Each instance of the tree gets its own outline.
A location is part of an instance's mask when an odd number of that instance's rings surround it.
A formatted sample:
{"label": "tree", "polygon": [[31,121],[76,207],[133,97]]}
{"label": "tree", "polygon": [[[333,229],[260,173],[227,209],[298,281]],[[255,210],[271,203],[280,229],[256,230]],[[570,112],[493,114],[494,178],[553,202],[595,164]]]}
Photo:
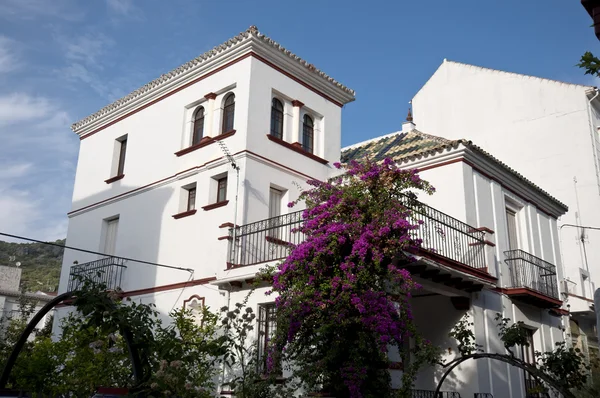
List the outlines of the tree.
{"label": "tree", "polygon": [[360,163],[352,162],[347,166],[335,165],[342,173],[328,182],[310,181],[311,190],[303,192],[299,200],[305,202],[304,221],[298,231],[306,236],[304,242],[292,248],[290,255],[272,273],[277,312],[277,331],[268,358],[270,370],[282,360],[308,391],[321,390],[339,397],[389,397],[392,393],[390,384],[388,350],[397,348],[404,358],[408,354],[403,348],[408,339],[414,339],[417,348],[403,374],[404,394],[408,391],[419,367],[437,358],[437,350],[417,333],[408,299],[412,290],[418,287],[407,270],[401,265],[414,260],[410,254],[420,247],[421,242],[410,232],[420,226],[411,217],[416,190],[432,194],[433,188],[420,178],[417,171],[399,169],[390,158],[379,164],[372,162]]}
{"label": "tree", "polygon": [[600,59],[594,56],[591,52],[587,51],[582,56],[579,63],[575,65],[585,70],[585,74],[588,74],[596,77],[600,77]]}

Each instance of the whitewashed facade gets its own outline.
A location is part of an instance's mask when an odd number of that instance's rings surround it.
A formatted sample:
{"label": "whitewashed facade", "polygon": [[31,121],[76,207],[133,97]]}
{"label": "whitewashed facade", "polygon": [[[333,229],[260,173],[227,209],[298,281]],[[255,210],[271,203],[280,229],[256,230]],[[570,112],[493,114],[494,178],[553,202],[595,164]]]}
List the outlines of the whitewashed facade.
{"label": "whitewashed facade", "polygon": [[[559,238],[563,259],[561,283],[565,305],[576,324],[571,323],[573,339],[584,348],[589,344],[597,355],[598,345],[593,308],[593,297],[596,287],[600,285],[600,271],[597,266],[600,261],[600,231],[584,227],[600,227],[600,135],[600,98],[597,88],[496,70],[445,60],[412,100],[415,121],[421,129],[449,139],[471,139],[568,205],[569,211],[560,219]],[[525,248],[532,245],[530,241],[518,242]],[[520,219],[528,216],[519,214]]]}
{"label": "whitewashed facade", "polygon": [[[72,126],[81,141],[67,240],[69,246],[101,252],[105,257],[66,250],[59,293],[74,287],[71,275],[88,273],[96,266],[107,270],[105,281],[111,287],[119,286],[131,299],[154,303],[163,315],[178,307],[206,305],[213,309],[242,302],[257,271],[266,264],[276,262],[285,255],[285,243],[295,239],[290,229],[300,221],[296,212],[285,205],[299,196],[308,178],[323,180],[337,173],[332,164],[365,144],[341,150],[341,107],[355,99],[353,92],[252,28]],[[466,312],[474,318],[476,336],[490,349],[502,349],[495,333],[493,319],[497,311],[515,320],[523,320],[531,329],[536,349],[549,349],[562,338],[558,290],[546,294],[515,290],[503,254],[508,248],[506,201],[528,215],[519,221],[532,235],[518,235],[532,244],[525,249],[561,270],[556,219],[567,209],[560,203],[480,150],[462,143],[450,144],[433,136],[441,150],[409,158],[393,156],[407,167],[419,167],[439,192],[423,200],[432,207],[426,219],[464,240],[449,251],[430,242],[434,251],[424,252],[413,272],[425,287],[414,299],[416,318],[423,333],[455,355],[457,346],[446,337],[450,329]],[[509,389],[512,397],[524,397],[523,373],[484,361],[462,366],[449,380],[444,390],[458,391],[466,397],[488,391],[501,398]],[[248,303],[260,314],[274,298],[265,296],[266,286],[253,293]],[[421,374],[415,388],[432,391],[436,377],[434,369]],[[545,284],[557,290],[558,278],[552,273]],[[403,134],[421,135],[408,123]],[[400,370],[391,370],[396,382]]]}

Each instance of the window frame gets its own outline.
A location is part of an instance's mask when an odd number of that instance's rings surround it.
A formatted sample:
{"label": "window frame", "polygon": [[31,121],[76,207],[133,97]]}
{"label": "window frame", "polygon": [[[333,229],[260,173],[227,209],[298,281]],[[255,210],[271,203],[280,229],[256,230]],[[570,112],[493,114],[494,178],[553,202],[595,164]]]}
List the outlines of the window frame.
{"label": "window frame", "polygon": [[[267,369],[268,347],[270,339],[275,335],[277,329],[276,316],[276,307],[274,302],[270,302],[268,303],[259,303],[258,306],[257,329],[257,370],[259,374],[267,374]],[[282,375],[282,369],[280,361],[277,361],[275,371],[278,375]]]}
{"label": "window frame", "polygon": [[[284,106],[282,101],[275,97],[273,97],[271,107],[271,116],[270,135],[283,141],[284,127]],[[280,109],[277,109],[279,105]],[[279,129],[279,131],[276,130]]]}
{"label": "window frame", "polygon": [[[231,92],[224,97],[223,103],[222,114],[222,118],[221,135],[228,132],[234,130],[235,112],[235,93]],[[229,104],[228,102],[231,100]]]}
{"label": "window frame", "polygon": [[197,192],[196,186],[195,185],[191,187],[186,189],[187,193],[186,206],[186,211],[191,211],[196,210],[196,206]]}
{"label": "window frame", "polygon": [[[205,124],[205,120],[206,112],[204,106],[199,106],[194,112],[193,124],[192,129],[192,135],[191,146],[198,145],[204,137]],[[197,133],[199,128],[201,128],[201,133],[199,138]],[[198,114],[201,112],[201,118]]]}
{"label": "window frame", "polygon": [[117,164],[116,176],[119,176],[124,175],[124,170],[126,157],[127,149],[128,136],[126,134],[125,136],[117,140],[119,142],[119,146]]}
{"label": "window frame", "polygon": [[[305,151],[309,153],[314,154],[314,126],[315,128],[314,118],[307,113],[303,115],[302,132],[302,147]],[[306,122],[310,120],[310,125]]]}
{"label": "window frame", "polygon": [[219,203],[223,202],[227,200],[227,186],[228,178],[229,177],[225,176],[217,179],[216,199],[215,203]]}

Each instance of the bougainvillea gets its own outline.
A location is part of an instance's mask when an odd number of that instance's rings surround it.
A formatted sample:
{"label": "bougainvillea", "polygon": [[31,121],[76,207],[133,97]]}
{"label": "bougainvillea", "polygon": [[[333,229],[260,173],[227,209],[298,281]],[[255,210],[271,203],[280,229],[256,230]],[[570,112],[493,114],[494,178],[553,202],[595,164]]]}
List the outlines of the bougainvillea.
{"label": "bougainvillea", "polygon": [[421,242],[411,232],[420,226],[411,221],[412,207],[407,205],[417,190],[432,194],[433,188],[419,177],[417,171],[399,169],[390,158],[381,163],[351,163],[345,167],[336,162],[340,175],[326,182],[308,181],[313,188],[302,193],[299,201],[305,202],[304,221],[297,231],[305,236],[303,243],[293,247],[289,256],[278,267],[273,276],[273,291],[277,293],[277,330],[268,360],[271,366],[282,358],[310,391],[322,390],[336,397],[386,397],[391,395],[388,351],[396,349],[405,357],[407,341],[412,338],[418,349],[411,356],[410,366],[405,363],[403,386],[409,389],[417,367],[431,358],[430,344],[417,335],[409,303],[411,292],[419,287],[402,266],[413,260],[410,254],[416,252]]}

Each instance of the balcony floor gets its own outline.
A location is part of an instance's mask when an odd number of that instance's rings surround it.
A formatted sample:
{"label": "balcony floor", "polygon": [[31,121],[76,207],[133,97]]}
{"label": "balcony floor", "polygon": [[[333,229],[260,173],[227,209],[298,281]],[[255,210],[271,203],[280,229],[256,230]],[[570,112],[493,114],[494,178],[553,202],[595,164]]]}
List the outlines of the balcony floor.
{"label": "balcony floor", "polygon": [[562,306],[562,301],[560,300],[546,295],[529,288],[519,287],[521,288],[498,288],[497,290],[501,292],[511,298],[522,302],[528,304],[543,308],[558,308]]}

